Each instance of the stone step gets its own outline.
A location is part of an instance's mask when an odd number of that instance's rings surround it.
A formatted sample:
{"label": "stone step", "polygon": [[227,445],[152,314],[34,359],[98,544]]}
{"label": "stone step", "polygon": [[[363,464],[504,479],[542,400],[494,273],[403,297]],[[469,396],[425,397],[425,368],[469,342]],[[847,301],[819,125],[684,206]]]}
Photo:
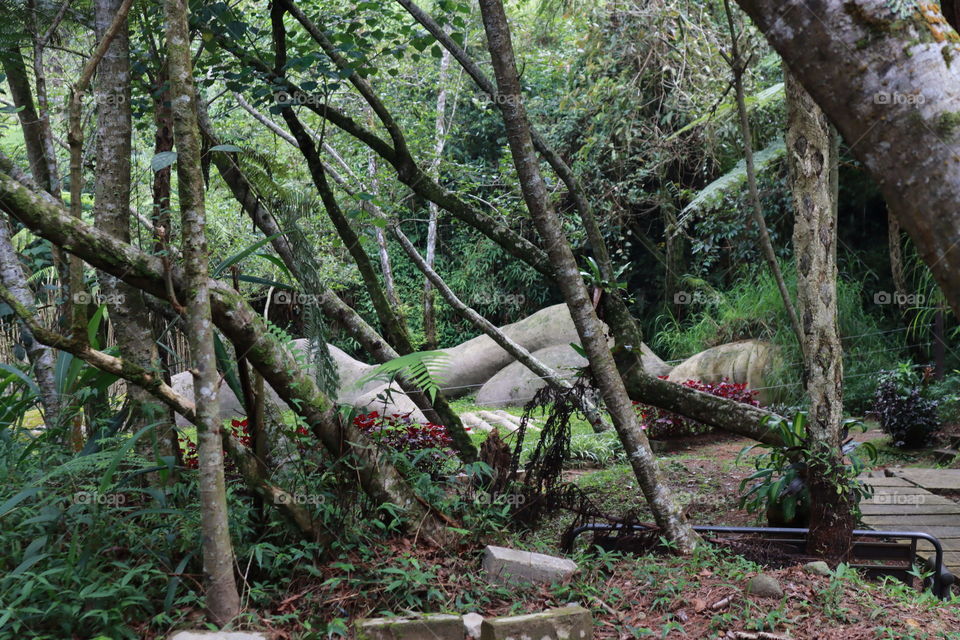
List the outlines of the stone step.
{"label": "stone step", "polygon": [[467,413],[460,416],[462,422],[473,431],[480,433],[492,433],[493,427],[485,421],[480,418],[476,415],[471,413]]}
{"label": "stone step", "polygon": [[[495,413],[491,411],[478,411],[476,414],[488,422],[501,425],[512,433],[521,427],[519,419],[515,422],[501,414],[506,412]],[[531,425],[526,428],[533,431],[539,431],[540,429]],[[516,416],[511,416],[512,418]]]}

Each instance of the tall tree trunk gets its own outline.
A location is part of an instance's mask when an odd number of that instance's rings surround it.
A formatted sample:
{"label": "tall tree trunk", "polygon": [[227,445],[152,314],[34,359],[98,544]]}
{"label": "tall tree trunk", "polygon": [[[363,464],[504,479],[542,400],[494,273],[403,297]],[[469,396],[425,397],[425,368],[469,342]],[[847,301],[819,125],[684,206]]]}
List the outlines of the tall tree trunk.
{"label": "tall tree trunk", "polygon": [[667,538],[674,542],[679,553],[689,553],[696,547],[699,537],[688,524],[666,483],[636,414],[607,343],[605,330],[596,313],[557,215],[550,205],[534,148],[520,86],[507,19],[501,0],[479,0],[497,85],[503,118],[511,151],[525,201],[546,248],[547,253],[590,363],[592,374],[597,383],[640,485],[656,520]]}
{"label": "tall tree trunk", "polygon": [[875,0],[787,0],[775,3],[764,0],[737,0],[847,141],[855,141],[850,150],[876,180],[888,204],[914,242],[956,314],[960,316],[960,210],[956,206],[960,185],[960,164],[955,153],[960,136],[960,79],[957,75],[956,34],[939,13],[935,3],[918,3],[915,13],[900,19],[886,2]]}
{"label": "tall tree trunk", "polygon": [[896,300],[902,311],[905,310],[906,290],[906,280],[904,272],[901,230],[900,224],[893,212],[888,209],[888,251],[892,278]]}
{"label": "tall tree trunk", "polygon": [[70,2],[64,1],[45,32],[41,27],[41,12],[37,9],[36,0],[28,0],[28,7],[33,15],[31,34],[33,42],[33,66],[37,103],[38,124],[43,145],[48,181],[39,183],[56,198],[60,198],[61,186],[55,145],[50,118],[50,110],[46,79],[46,70],[44,60],[45,48],[63,20],[69,7]]}
{"label": "tall tree trunk", "polygon": [[[24,324],[21,329],[21,339],[33,368],[34,375],[40,392],[40,401],[44,411],[44,421],[51,428],[59,425],[61,406],[55,377],[56,354],[49,348],[37,341],[28,327]],[[12,245],[10,228],[7,220],[0,220],[0,281],[10,292],[17,302],[27,308],[35,307],[34,295],[29,287],[18,257]]]}
{"label": "tall tree trunk", "polygon": [[[446,84],[451,58],[450,51],[444,48],[441,56],[438,81],[439,88],[436,105],[435,122],[434,155],[428,171],[431,176],[437,178],[446,140],[446,116],[447,88]],[[435,295],[430,278],[425,278],[423,293],[423,320],[425,348],[429,350],[434,349],[438,346],[436,327],[436,320],[434,307]],[[425,262],[431,270],[434,266],[437,239],[439,208],[436,203],[431,201],[428,205],[429,214]]]}
{"label": "tall tree trunk", "polygon": [[[128,29],[125,24],[116,34],[98,67],[94,95],[97,108],[97,147],[98,169],[95,182],[94,216],[98,227],[122,242],[130,242],[131,136],[129,37]],[[158,357],[148,311],[139,290],[108,274],[102,274],[101,283],[116,341],[123,359],[147,370],[155,368]],[[126,390],[129,409],[127,428],[135,433],[147,425],[160,423],[154,432],[155,437],[141,439],[140,454],[153,458],[173,456],[172,441],[173,423],[163,419],[169,415],[164,405],[142,388],[132,385]],[[94,7],[94,26],[97,39],[104,38],[123,0],[96,0]]]}
{"label": "tall tree trunk", "polygon": [[166,38],[174,137],[177,151],[177,174],[187,292],[186,302],[186,326],[191,355],[198,423],[198,447],[203,545],[203,560],[208,608],[212,618],[218,625],[224,625],[239,613],[240,601],[234,574],[234,556],[229,527],[223,467],[222,428],[219,417],[218,392],[220,381],[216,365],[205,230],[205,188],[201,166],[201,140],[197,124],[195,87],[193,82],[187,5],[186,0],[165,0]]}
{"label": "tall tree trunk", "polygon": [[[740,40],[744,32],[736,29],[733,11],[729,0],[723,0],[731,39],[731,47],[728,61],[733,72],[734,88],[743,145],[747,180],[751,203],[751,215],[753,223],[757,229],[763,255],[777,285],[794,334],[802,348],[805,340],[802,327],[790,293],[786,285],[765,221],[757,184],[753,148],[752,131],[747,108],[744,81],[748,61],[741,50]],[[823,157],[829,158],[829,153]]]}
{"label": "tall tree trunk", "polygon": [[785,74],[787,105],[787,123],[786,148],[795,213],[794,246],[797,264],[798,300],[802,321],[806,392],[810,401],[807,429],[808,481],[811,497],[811,516],[808,550],[837,562],[843,561],[849,552],[855,523],[853,497],[843,480],[843,457],[841,450],[843,411],[843,362],[837,322],[837,267],[836,263],[837,221],[833,200],[830,160],[833,145],[829,123],[823,113],[788,70]]}
{"label": "tall tree trunk", "polygon": [[51,177],[45,151],[41,121],[34,104],[33,95],[23,58],[19,48],[11,47],[0,54],[0,62],[7,79],[14,105],[19,109],[18,116],[22,131],[31,174],[37,183],[48,190],[51,183]]}

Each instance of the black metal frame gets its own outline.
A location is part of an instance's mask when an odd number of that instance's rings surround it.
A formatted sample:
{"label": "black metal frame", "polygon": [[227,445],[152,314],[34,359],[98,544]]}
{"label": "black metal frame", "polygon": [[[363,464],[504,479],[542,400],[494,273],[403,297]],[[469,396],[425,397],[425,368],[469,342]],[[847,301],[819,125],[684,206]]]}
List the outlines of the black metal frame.
{"label": "black metal frame", "polygon": [[[942,544],[935,536],[922,532],[854,530],[853,535],[859,537],[886,539],[910,539],[910,557],[917,557],[917,544],[921,539],[933,545],[935,552],[933,560],[927,558],[923,560],[934,573],[930,583],[932,593],[942,599],[950,599],[952,586],[957,578],[944,566],[944,555]],[[701,533],[713,533],[795,535],[804,538],[809,534],[809,528],[745,527],[719,526],[693,526],[694,530]],[[578,536],[582,533],[589,531],[651,531],[651,528],[643,525],[631,525],[596,523],[579,526],[572,531],[567,538],[567,544],[571,547]]]}

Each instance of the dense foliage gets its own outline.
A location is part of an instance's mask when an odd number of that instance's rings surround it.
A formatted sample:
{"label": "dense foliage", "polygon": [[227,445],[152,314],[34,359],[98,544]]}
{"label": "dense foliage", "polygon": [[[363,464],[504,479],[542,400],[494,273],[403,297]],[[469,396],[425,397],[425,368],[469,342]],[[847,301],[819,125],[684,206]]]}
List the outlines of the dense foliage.
{"label": "dense foliage", "polygon": [[[653,406],[637,404],[637,410],[648,436],[652,439],[663,439],[694,435],[712,430],[708,426],[681,415],[659,409]],[[753,406],[761,406],[756,397],[759,392],[748,390],[746,383],[731,383],[726,378],[718,382],[706,382],[695,380],[689,380],[681,383],[685,386],[709,394]],[[664,380],[667,376],[661,376]]]}
{"label": "dense foliage", "polygon": [[891,436],[891,441],[895,447],[913,449],[929,445],[941,424],[938,415],[938,401],[928,397],[923,385],[923,376],[907,363],[895,370],[883,372],[876,390],[873,413],[884,432]]}

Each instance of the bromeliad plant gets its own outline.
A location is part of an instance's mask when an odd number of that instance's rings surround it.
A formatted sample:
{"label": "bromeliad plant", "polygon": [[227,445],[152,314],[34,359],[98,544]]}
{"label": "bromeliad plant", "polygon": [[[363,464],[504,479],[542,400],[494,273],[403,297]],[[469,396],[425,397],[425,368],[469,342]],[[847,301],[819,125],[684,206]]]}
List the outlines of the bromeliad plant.
{"label": "bromeliad plant", "polygon": [[[752,459],[756,471],[741,482],[741,506],[751,514],[764,509],[770,526],[806,526],[809,516],[810,494],[807,482],[808,466],[812,455],[808,446],[807,415],[806,411],[797,411],[790,421],[778,417],[768,422],[769,427],[779,434],[784,443],[781,447],[762,443],[745,447],[738,456],[737,462],[757,447],[768,450]],[[844,484],[850,489],[855,501],[856,516],[859,520],[859,501],[872,495],[872,488],[856,479],[867,465],[876,461],[877,451],[874,444],[857,442],[848,437],[850,429],[867,430],[861,421],[847,418],[843,424],[841,449],[844,460]]]}

